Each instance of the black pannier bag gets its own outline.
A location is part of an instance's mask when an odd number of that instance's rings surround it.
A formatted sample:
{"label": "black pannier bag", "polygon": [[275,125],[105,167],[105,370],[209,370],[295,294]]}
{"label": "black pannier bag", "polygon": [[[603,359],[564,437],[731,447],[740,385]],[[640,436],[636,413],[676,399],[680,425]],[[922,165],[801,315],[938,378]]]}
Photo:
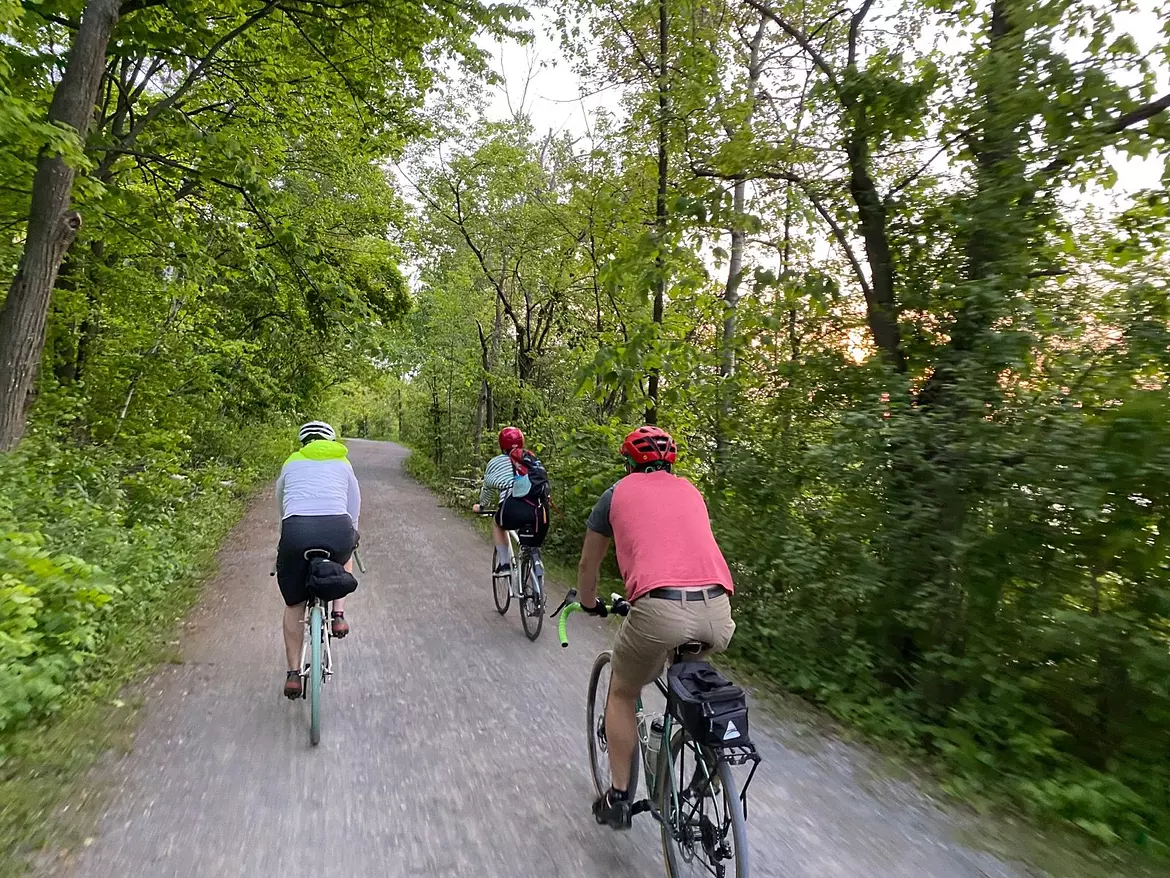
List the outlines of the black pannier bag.
{"label": "black pannier bag", "polygon": [[313,557],[310,561],[309,592],[324,601],[331,602],[345,597],[357,589],[358,583],[355,577],[344,569],[343,565],[327,558]]}
{"label": "black pannier bag", "polygon": [[668,710],[699,744],[714,747],[749,746],[750,742],[746,696],[743,689],[726,678],[707,662],[701,661],[676,662],[668,672]]}

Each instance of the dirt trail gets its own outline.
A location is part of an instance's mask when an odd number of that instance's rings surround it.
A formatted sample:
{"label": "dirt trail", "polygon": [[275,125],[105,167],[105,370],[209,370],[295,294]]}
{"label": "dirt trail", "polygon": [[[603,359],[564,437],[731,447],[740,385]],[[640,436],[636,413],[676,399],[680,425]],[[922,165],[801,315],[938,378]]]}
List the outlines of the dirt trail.
{"label": "dirt trail", "polygon": [[[368,570],[348,609],[355,633],[335,647],[338,674],[326,689],[323,742],[310,749],[304,702],[290,703],[279,694],[283,665],[278,629],[281,604],[269,572],[277,524],[270,496],[256,502],[221,554],[221,571],[187,625],[182,664],[165,668],[152,679],[134,752],[114,765],[114,789],[95,841],[73,865],[76,878],[303,878],[392,878],[408,876],[630,878],[663,874],[656,823],[643,816],[629,833],[617,834],[594,825],[588,810],[592,795],[584,747],[584,693],[591,661],[612,633],[607,626],[575,616],[571,649],[559,649],[552,625],[535,644],[523,637],[515,608],[503,619],[496,614],[485,574],[491,550],[473,528],[403,473],[404,448],[355,440],[350,453],[363,489],[363,558]],[[860,757],[831,741],[809,754],[778,743],[792,738],[757,711],[752,726],[764,760],[752,790],[749,830],[755,877],[809,878],[1020,878],[1025,872],[957,842],[962,826],[907,784],[863,776]]]}

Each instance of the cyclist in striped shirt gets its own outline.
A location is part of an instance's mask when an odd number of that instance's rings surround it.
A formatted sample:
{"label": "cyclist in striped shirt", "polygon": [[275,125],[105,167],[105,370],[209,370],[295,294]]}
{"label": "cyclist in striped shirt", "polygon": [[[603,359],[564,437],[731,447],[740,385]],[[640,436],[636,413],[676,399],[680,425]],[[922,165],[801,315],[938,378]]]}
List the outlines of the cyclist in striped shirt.
{"label": "cyclist in striped shirt", "polygon": [[[513,461],[510,455],[513,449],[522,449],[524,445],[524,435],[517,427],[508,426],[501,430],[498,437],[501,452],[488,462],[483,479],[479,503],[473,505],[473,511],[479,512],[490,503],[494,492],[498,492],[497,508],[502,512],[511,494],[514,477]],[[495,547],[495,573],[510,573],[511,559],[510,545],[506,534],[500,522],[501,516],[499,512],[493,519],[493,535]]]}

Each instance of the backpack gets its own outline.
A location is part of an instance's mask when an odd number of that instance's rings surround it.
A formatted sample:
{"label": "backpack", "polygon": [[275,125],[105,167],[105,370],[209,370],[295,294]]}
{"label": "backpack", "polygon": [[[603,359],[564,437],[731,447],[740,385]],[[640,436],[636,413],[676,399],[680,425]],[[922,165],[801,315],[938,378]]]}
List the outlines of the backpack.
{"label": "backpack", "polygon": [[551,486],[547,472],[539,460],[529,450],[515,449],[510,453],[514,476],[511,496],[525,500],[539,506],[551,498]]}

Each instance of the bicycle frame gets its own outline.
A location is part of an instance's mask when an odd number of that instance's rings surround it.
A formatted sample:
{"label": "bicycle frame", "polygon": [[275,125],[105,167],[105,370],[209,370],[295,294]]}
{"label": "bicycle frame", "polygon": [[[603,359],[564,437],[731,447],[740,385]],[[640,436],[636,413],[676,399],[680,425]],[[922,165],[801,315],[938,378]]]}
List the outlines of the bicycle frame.
{"label": "bicycle frame", "polygon": [[[303,620],[304,630],[300,663],[302,677],[307,683],[310,672],[311,626],[311,613],[314,607],[320,607],[322,615],[322,625],[323,639],[322,648],[323,682],[327,682],[333,674],[331,656],[331,643],[332,637],[329,621],[329,603],[315,597],[306,602]],[[304,685],[302,689],[302,698],[307,698],[308,686]]]}
{"label": "bicycle frame", "polygon": [[[514,529],[504,530],[509,543],[510,556],[517,562],[512,564],[509,578],[510,582],[510,593],[513,599],[520,599],[523,595],[522,571],[525,561],[530,562],[533,573],[538,577],[538,583],[543,591],[543,579],[544,571],[540,548],[524,546],[520,543],[518,531]],[[491,518],[497,510],[493,509],[481,509],[478,515]]]}

